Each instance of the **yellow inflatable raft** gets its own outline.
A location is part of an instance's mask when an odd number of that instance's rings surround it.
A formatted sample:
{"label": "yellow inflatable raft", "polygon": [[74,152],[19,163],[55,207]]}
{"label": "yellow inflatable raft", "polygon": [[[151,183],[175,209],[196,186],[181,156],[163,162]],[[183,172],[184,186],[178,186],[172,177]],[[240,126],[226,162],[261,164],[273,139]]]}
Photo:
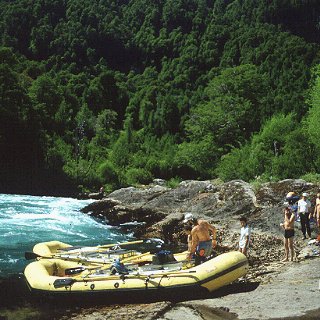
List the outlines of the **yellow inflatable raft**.
{"label": "yellow inflatable raft", "polygon": [[[185,261],[178,261],[167,263],[160,265],[149,264],[139,265],[139,258],[134,260],[132,265],[122,265],[124,270],[112,269],[112,265],[91,265],[79,266],[79,262],[58,258],[43,259],[30,263],[25,269],[24,273],[28,286],[32,291],[57,296],[64,296],[104,294],[109,295],[113,293],[121,294],[125,293],[133,296],[140,292],[148,293],[166,290],[167,291],[178,289],[190,289],[203,288],[209,291],[215,290],[232,282],[245,275],[248,269],[248,262],[246,256],[236,251],[222,254],[197,266],[186,266]],[[66,276],[66,270],[77,270],[77,268],[81,268],[80,272],[70,276]],[[187,253],[185,252],[174,256],[181,260],[187,258]],[[141,258],[140,261],[145,260]]]}

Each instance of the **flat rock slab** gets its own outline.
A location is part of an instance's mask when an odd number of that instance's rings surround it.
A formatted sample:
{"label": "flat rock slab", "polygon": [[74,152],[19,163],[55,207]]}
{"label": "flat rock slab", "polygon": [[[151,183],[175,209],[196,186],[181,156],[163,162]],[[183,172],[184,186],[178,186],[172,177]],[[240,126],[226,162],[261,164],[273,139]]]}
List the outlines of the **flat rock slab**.
{"label": "flat rock slab", "polygon": [[164,314],[159,320],[169,320],[182,319],[186,320],[221,319],[278,319],[282,318],[293,319],[320,319],[320,277],[319,272],[320,262],[320,258],[314,258],[297,263],[293,262],[284,263],[280,273],[269,276],[269,279],[252,291],[232,294],[213,299],[196,300],[178,303],[171,309]]}

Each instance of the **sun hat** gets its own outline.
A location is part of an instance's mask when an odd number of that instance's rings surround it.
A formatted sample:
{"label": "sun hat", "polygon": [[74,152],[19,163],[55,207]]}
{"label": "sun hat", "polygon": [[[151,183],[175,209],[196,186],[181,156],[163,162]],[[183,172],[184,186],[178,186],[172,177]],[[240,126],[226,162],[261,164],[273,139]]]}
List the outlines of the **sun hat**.
{"label": "sun hat", "polygon": [[193,214],[189,212],[187,213],[185,213],[184,217],[184,221],[183,222],[185,223],[193,219]]}

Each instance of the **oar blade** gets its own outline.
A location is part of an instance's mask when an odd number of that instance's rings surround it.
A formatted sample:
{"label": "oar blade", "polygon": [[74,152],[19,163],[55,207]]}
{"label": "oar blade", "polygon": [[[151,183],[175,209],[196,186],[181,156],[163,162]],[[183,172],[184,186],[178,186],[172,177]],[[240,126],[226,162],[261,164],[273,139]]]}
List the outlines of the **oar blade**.
{"label": "oar blade", "polygon": [[28,260],[33,260],[41,256],[39,256],[39,255],[32,252],[25,252],[25,259]]}
{"label": "oar blade", "polygon": [[82,267],[73,267],[75,268],[71,268],[65,269],[65,275],[74,275],[82,273],[83,271],[87,269],[88,268]]}
{"label": "oar blade", "polygon": [[63,278],[61,279],[56,279],[53,284],[54,286],[54,288],[58,288],[70,286],[77,280],[70,278]]}

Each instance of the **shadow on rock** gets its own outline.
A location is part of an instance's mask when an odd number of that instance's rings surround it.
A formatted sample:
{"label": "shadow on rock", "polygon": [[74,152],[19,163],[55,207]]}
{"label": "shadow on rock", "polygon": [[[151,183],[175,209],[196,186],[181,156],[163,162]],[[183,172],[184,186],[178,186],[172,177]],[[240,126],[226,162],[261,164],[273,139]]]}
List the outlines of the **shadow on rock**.
{"label": "shadow on rock", "polygon": [[185,292],[181,294],[171,298],[170,301],[175,302],[181,302],[190,300],[211,299],[222,297],[230,294],[234,294],[254,291],[259,286],[260,282],[237,282],[223,287],[216,290],[212,292],[202,290],[196,291],[191,289],[190,292]]}

